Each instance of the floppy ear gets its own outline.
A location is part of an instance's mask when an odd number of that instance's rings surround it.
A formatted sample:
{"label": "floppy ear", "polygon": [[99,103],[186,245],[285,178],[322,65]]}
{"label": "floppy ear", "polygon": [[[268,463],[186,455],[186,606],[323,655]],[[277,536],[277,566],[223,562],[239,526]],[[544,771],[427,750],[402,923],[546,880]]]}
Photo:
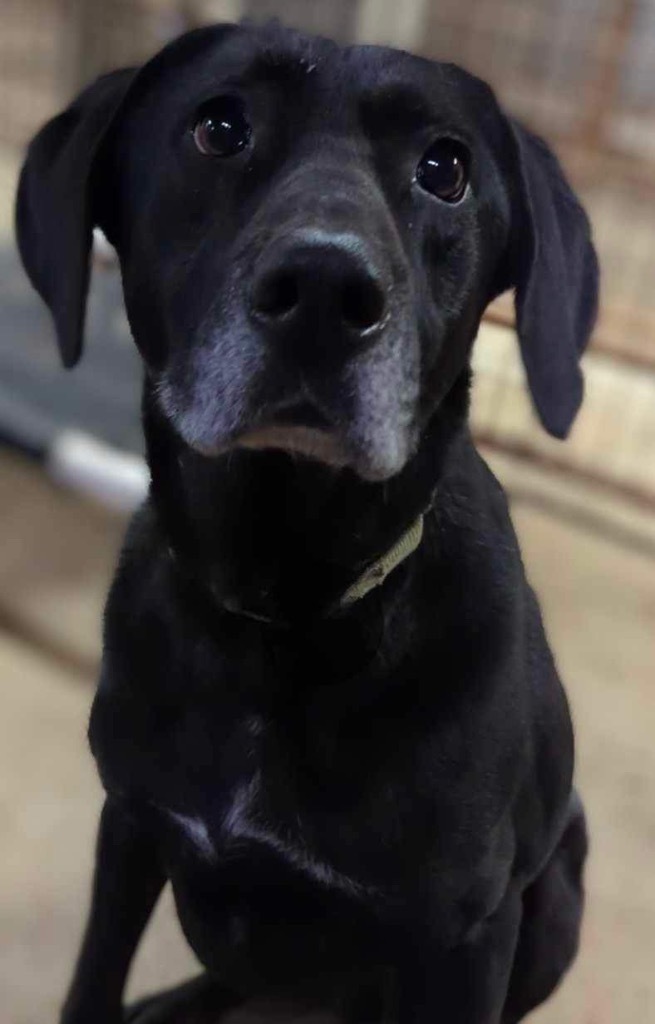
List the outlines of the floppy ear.
{"label": "floppy ear", "polygon": [[517,327],[521,352],[533,401],[543,426],[552,435],[562,439],[567,436],[582,401],[583,383],[579,362],[594,326],[597,310],[599,271],[588,218],[568,184],[556,158],[544,142],[517,124],[510,121],[517,186],[514,205],[510,258],[512,283],[516,288]]}
{"label": "floppy ear", "polygon": [[102,77],[84,91],[70,107],[45,125],[31,143],[20,178],[16,209],[16,234],[23,263],[32,283],[49,308],[54,320],[61,357],[65,367],[72,367],[81,355],[86,301],[89,280],[92,231],[95,221],[94,173],[100,148],[135,75],[135,69],[125,69]]}

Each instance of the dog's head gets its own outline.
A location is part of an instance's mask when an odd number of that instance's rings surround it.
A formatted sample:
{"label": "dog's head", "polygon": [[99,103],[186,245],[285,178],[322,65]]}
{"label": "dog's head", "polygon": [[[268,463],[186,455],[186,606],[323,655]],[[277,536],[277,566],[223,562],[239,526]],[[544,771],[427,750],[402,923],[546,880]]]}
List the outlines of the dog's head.
{"label": "dog's head", "polygon": [[63,361],[71,367],[80,357],[93,225],[99,225],[119,251],[129,320],[161,410],[185,442],[204,453],[219,454],[235,446],[287,448],[354,469],[365,479],[384,479],[398,472],[417,448],[424,427],[465,367],[483,310],[499,292],[515,286],[519,341],[534,404],[547,431],[566,436],[581,401],[580,355],[588,339],[596,310],[597,266],[586,218],[552,154],[539,140],[504,116],[487,85],[455,67],[376,47],[343,47],[274,26],[219,26],[183,36],[139,70],[122,70],[99,80],[39,133],[30,148],[19,188],[17,221],[20,249],[29,275],[54,315]]}

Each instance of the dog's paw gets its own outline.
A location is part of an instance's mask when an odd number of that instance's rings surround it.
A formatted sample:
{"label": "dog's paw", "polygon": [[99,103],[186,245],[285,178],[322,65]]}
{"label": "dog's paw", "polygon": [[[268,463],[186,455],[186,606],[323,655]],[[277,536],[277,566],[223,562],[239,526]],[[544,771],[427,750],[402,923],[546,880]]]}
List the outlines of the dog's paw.
{"label": "dog's paw", "polygon": [[124,1018],[120,1008],[98,1005],[102,1002],[100,998],[93,999],[85,998],[86,999],[68,1003],[64,1006],[59,1017],[59,1024],[124,1024]]}
{"label": "dog's paw", "polygon": [[143,1024],[144,1019],[149,1007],[152,1008],[154,1004],[158,1002],[157,997],[149,997],[138,1001],[125,1009],[123,1015],[123,1024]]}
{"label": "dog's paw", "polygon": [[172,999],[169,994],[159,994],[141,998],[135,1003],[125,1008],[123,1014],[123,1024],[187,1024],[187,1017],[179,1000]]}
{"label": "dog's paw", "polygon": [[241,1000],[206,973],[171,990],[147,997],[125,1009],[123,1016],[123,1024],[219,1024],[223,1014],[241,1001]]}

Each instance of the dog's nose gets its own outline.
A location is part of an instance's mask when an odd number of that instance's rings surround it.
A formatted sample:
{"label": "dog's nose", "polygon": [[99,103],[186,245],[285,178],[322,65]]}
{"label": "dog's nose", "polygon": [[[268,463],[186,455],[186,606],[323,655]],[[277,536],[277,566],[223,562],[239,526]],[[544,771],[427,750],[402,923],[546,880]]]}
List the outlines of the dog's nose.
{"label": "dog's nose", "polygon": [[387,314],[386,290],[383,276],[364,247],[355,236],[331,236],[321,232],[291,238],[265,255],[256,274],[251,296],[251,313],[274,337],[311,336],[321,331],[356,345],[364,343],[377,334],[383,325]]}

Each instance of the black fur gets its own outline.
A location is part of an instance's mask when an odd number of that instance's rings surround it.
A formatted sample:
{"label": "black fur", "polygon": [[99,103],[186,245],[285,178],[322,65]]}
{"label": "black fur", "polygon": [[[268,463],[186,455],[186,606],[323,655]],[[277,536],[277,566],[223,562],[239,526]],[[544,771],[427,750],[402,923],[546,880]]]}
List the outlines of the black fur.
{"label": "black fur", "polygon": [[[92,225],[99,224],[119,250],[129,319],[145,364],[144,421],[152,480],[150,497],[131,525],[107,607],[102,675],[92,713],[90,738],[106,791],[90,923],[63,1017],[65,1024],[118,1024],[125,973],[163,882],[171,880],[184,932],[208,972],[201,980],[132,1011],[133,1021],[208,1020],[251,995],[331,1006],[351,1020],[372,1021],[385,1012],[405,1024],[512,1024],[550,994],[575,955],[586,843],[582,809],[572,791],[573,741],[567,705],[524,572],[503,492],[475,450],[467,425],[470,351],[483,310],[497,293],[515,285],[521,350],[537,412],[552,434],[566,435],[581,400],[580,354],[588,339],[596,310],[597,268],[586,218],[545,145],[504,116],[487,86],[460,70],[387,49],[347,48],[272,26],[213,27],[181,38],[144,67],[104,77],[34,139],[23,171],[16,219],[22,256],[33,283],[53,310],[64,363],[72,365],[80,354]],[[228,160],[200,155],[190,132],[199,107],[225,91],[243,97],[254,132],[247,148]],[[434,137],[455,137],[471,150],[471,187],[460,204],[449,205],[420,189],[414,170]],[[427,509],[422,546],[378,588],[346,610],[340,596]],[[254,289],[292,263],[307,297],[304,320],[255,317]],[[369,331],[341,323],[333,300],[347,273],[357,288],[376,289],[385,310]],[[279,450],[266,431],[281,420],[331,442],[329,459]]]}

